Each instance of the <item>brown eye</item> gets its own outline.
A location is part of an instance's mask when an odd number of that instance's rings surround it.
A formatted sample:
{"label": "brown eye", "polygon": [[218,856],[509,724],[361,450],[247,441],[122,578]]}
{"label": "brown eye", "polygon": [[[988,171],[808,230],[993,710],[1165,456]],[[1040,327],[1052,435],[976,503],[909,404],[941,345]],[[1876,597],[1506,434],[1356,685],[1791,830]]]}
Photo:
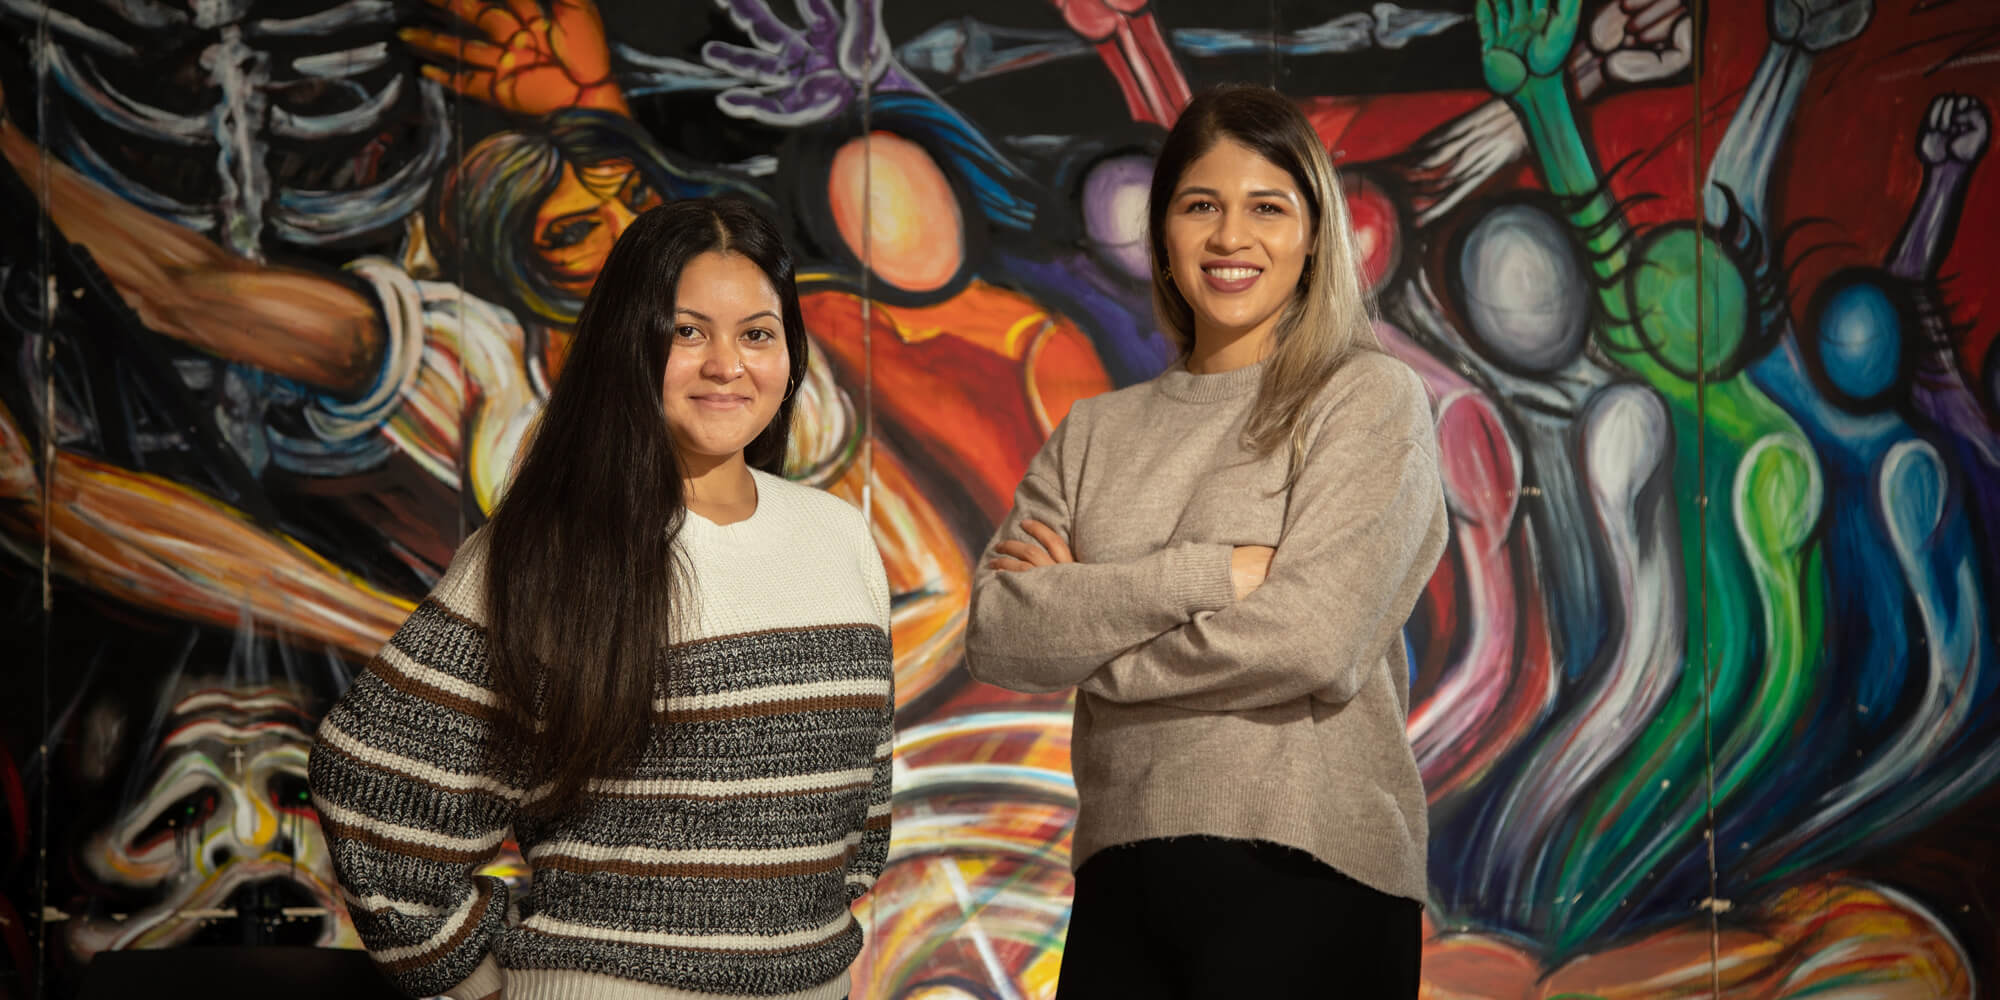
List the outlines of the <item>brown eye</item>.
{"label": "brown eye", "polygon": [[580,219],[553,225],[545,231],[542,242],[545,247],[552,249],[561,249],[579,244],[591,234],[599,223],[594,219]]}
{"label": "brown eye", "polygon": [[658,200],[653,189],[645,180],[635,173],[621,193],[621,199],[628,208],[638,211],[651,207]]}

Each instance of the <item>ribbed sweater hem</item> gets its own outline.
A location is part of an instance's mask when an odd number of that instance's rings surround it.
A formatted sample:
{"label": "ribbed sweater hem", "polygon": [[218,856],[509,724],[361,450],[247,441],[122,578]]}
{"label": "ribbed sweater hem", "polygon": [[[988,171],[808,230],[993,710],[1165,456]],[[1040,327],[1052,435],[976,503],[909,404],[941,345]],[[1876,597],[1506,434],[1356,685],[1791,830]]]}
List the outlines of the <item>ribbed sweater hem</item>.
{"label": "ribbed sweater hem", "polygon": [[1188,544],[1169,550],[1164,567],[1170,600],[1190,614],[1219,610],[1228,606],[1235,600],[1234,585],[1231,570],[1231,557],[1234,547],[1226,544]]}
{"label": "ribbed sweater hem", "polygon": [[1420,845],[1371,841],[1364,829],[1318,830],[1302,818],[1261,822],[1245,819],[1244,810],[1202,795],[1199,789],[1175,787],[1151,798],[1151,807],[1142,814],[1134,809],[1107,810],[1118,815],[1095,816],[1086,804],[1079,816],[1072,847],[1072,868],[1079,869],[1097,852],[1117,845],[1152,839],[1200,836],[1273,843],[1302,850],[1348,877],[1387,894],[1426,902],[1428,893],[1427,873]]}
{"label": "ribbed sweater hem", "polygon": [[506,970],[503,1000],[746,1000],[752,996],[760,1000],[840,1000],[848,996],[849,980],[845,975],[812,988],[786,994],[722,994],[688,990],[580,971],[539,969],[535,970]]}

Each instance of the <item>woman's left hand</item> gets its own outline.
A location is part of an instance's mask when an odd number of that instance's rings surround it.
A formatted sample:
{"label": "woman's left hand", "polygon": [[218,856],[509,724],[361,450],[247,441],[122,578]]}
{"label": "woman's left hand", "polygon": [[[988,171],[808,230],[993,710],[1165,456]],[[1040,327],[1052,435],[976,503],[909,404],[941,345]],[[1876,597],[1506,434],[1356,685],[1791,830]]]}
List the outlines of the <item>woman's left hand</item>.
{"label": "woman's left hand", "polygon": [[1021,528],[1033,538],[1035,543],[1011,540],[999,543],[995,548],[997,556],[988,563],[989,568],[1004,571],[1019,571],[1044,566],[1075,562],[1073,555],[1064,539],[1047,525],[1035,520],[1026,520],[1021,523]]}

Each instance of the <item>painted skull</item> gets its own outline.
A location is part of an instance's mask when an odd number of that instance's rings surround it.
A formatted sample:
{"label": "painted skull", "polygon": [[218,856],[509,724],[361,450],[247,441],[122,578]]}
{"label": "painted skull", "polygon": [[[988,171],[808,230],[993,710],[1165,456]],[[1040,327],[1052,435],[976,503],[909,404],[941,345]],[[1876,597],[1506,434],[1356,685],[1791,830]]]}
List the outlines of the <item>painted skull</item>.
{"label": "painted skull", "polygon": [[207,944],[286,944],[356,947],[360,941],[335,897],[332,864],[310,800],[306,776],[312,719],[295,694],[281,687],[223,687],[187,681],[167,709],[152,753],[131,779],[137,793],[81,847],[79,863],[104,884],[148,900],[131,913],[93,913],[68,924],[69,944],[80,958],[105,950]]}

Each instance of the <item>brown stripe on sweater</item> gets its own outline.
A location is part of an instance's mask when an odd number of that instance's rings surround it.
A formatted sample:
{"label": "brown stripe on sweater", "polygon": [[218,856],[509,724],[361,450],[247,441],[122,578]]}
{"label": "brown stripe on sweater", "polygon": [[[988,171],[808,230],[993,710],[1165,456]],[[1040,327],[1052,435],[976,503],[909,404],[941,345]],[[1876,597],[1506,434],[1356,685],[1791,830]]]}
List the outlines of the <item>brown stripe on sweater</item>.
{"label": "brown stripe on sweater", "polygon": [[809,861],[800,861],[758,865],[737,865],[708,862],[676,862],[648,863],[617,859],[590,860],[552,853],[536,856],[530,860],[536,868],[550,868],[578,874],[613,874],[640,877],[673,877],[751,879],[772,879],[825,873],[845,867],[846,856]]}
{"label": "brown stripe on sweater", "polygon": [[877,708],[887,704],[887,695],[846,695],[766,701],[707,709],[680,709],[669,707],[664,713],[656,712],[654,717],[672,723],[729,721],[805,712]]}
{"label": "brown stripe on sweater", "polygon": [[420,954],[384,965],[391,973],[401,974],[434,962],[439,955],[449,955],[463,945],[467,938],[478,931],[490,903],[492,894],[491,883],[483,879],[478,882],[476,901],[459,928],[443,943]]}
{"label": "brown stripe on sweater", "polygon": [[416,844],[383,836],[369,829],[354,826],[331,819],[321,814],[320,825],[324,831],[336,837],[358,841],[385,852],[426,861],[448,864],[459,864],[471,862],[483,862],[497,850],[498,846],[483,850],[457,851],[430,845]]}
{"label": "brown stripe on sweater", "polygon": [[736,792],[717,794],[652,793],[611,790],[592,785],[589,789],[590,795],[610,799],[707,802],[733,802],[764,799],[775,799],[837,793],[869,788],[872,784],[871,780],[864,779],[842,784],[789,790]]}
{"label": "brown stripe on sweater", "polygon": [[[439,791],[456,795],[485,795],[513,803],[520,797],[520,793],[504,794],[496,790],[483,788],[468,789],[449,786],[408,772],[392,765],[363,758],[354,753],[324,740],[315,744],[312,753],[332,753],[370,770],[391,775]],[[360,739],[349,734],[351,738]]]}
{"label": "brown stripe on sweater", "polygon": [[419,607],[428,606],[436,610],[444,616],[482,635],[486,633],[486,626],[479,622],[460,613],[439,599],[433,596],[428,596],[419,603]]}
{"label": "brown stripe on sweater", "polygon": [[813,632],[858,630],[888,637],[879,625],[862,622],[797,626],[788,626],[702,637],[669,644],[668,649],[678,652],[697,649],[707,645],[729,641],[784,634]]}
{"label": "brown stripe on sweater", "polygon": [[868,817],[862,826],[865,831],[886,830],[891,827],[891,815],[886,812],[880,815]]}
{"label": "brown stripe on sweater", "polygon": [[427,604],[451,620],[481,635],[486,634],[486,627],[482,622],[461,613],[440,599],[433,597],[427,597],[422,603]]}
{"label": "brown stripe on sweater", "polygon": [[498,715],[497,709],[419,681],[400,672],[378,655],[369,664],[368,671],[394,690],[447,709],[487,722],[493,721]]}

